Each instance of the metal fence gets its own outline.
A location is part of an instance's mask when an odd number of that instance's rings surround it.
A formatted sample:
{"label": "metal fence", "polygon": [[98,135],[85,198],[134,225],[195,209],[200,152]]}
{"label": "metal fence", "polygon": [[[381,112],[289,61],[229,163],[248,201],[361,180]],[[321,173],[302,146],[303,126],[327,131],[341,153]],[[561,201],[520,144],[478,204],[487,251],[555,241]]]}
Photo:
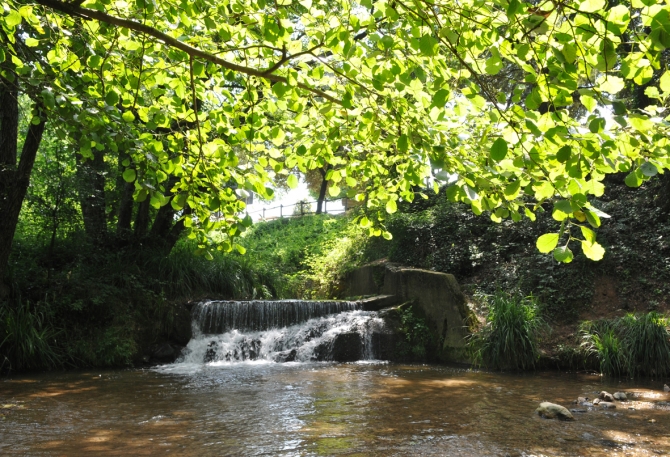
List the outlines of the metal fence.
{"label": "metal fence", "polygon": [[[316,213],[316,205],[318,201],[303,200],[289,205],[285,205],[281,204],[277,206],[268,208],[263,208],[253,211],[247,212],[248,215],[261,214],[261,220],[270,220],[278,218],[284,218],[301,217]],[[341,199],[323,200],[322,214],[342,214],[352,207],[351,202],[346,197]],[[328,203],[338,202],[341,202],[341,208],[328,210]],[[279,216],[270,216],[266,217],[266,212],[270,212],[279,209]]]}

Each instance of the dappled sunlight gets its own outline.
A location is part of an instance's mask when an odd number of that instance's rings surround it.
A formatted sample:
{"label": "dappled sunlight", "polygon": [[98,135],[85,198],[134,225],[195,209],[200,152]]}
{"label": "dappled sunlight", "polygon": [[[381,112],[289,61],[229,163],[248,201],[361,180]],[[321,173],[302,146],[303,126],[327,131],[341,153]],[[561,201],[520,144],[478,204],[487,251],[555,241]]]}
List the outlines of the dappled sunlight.
{"label": "dappled sunlight", "polygon": [[628,382],[619,385],[630,397],[612,410],[594,409],[575,414],[575,421],[565,422],[543,419],[534,412],[540,401],[554,401],[571,409],[578,394],[592,397],[604,389],[615,391],[598,377],[550,373],[530,375],[504,374],[422,365],[305,363],[283,364],[239,364],[186,372],[128,370],[94,376],[74,373],[60,374],[52,380],[45,374],[39,383],[3,383],[8,403],[24,405],[0,421],[1,455],[153,455],[164,451],[183,456],[260,454],[265,455],[454,455],[472,457],[486,455],[585,456],[589,457],[666,455],[670,453],[670,412],[664,407],[668,395],[643,384]]}

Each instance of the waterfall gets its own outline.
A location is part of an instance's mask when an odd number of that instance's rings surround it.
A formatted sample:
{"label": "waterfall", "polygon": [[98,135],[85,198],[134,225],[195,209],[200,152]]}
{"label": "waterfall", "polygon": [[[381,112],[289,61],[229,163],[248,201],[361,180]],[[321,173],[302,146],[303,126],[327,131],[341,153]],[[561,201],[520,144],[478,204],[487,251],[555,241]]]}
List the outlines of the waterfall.
{"label": "waterfall", "polygon": [[384,323],[376,311],[362,311],[360,303],[348,301],[308,301],[294,300],[256,301],[207,301],[198,304],[192,311],[194,336],[185,349],[180,361],[184,363],[228,363],[259,360],[279,362],[336,361],[372,360],[378,358],[377,349],[379,336],[385,332]]}

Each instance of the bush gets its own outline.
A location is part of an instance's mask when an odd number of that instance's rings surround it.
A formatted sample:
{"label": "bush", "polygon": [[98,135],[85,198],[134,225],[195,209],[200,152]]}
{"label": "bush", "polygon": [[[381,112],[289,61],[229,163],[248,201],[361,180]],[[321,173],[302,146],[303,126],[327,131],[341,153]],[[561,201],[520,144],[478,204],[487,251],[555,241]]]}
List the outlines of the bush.
{"label": "bush", "polygon": [[582,347],[587,357],[593,357],[598,361],[601,373],[610,376],[628,375],[632,377],[639,376],[665,376],[670,374],[670,342],[669,319],[655,312],[640,315],[628,314],[623,317],[609,320],[587,321],[581,324],[580,331],[583,340]]}
{"label": "bush", "polygon": [[399,330],[404,335],[404,339],[398,343],[397,351],[400,356],[412,360],[425,360],[429,354],[434,348],[436,339],[426,322],[425,318],[418,313],[413,306],[408,306],[400,311],[400,320],[401,324]]}
{"label": "bush", "polygon": [[23,302],[19,301],[16,306],[11,307],[7,304],[0,302],[0,372],[7,371],[20,371],[25,369],[44,368],[55,368],[63,365],[63,358],[56,346],[56,338],[61,332],[48,325],[45,321],[43,313],[31,307],[30,302]]}
{"label": "bush", "polygon": [[538,348],[539,332],[544,326],[544,321],[539,317],[537,300],[533,296],[523,297],[498,290],[494,295],[484,298],[489,308],[486,325],[478,332],[473,334],[468,342],[468,349],[475,364],[497,369],[524,370],[534,368],[539,356]]}

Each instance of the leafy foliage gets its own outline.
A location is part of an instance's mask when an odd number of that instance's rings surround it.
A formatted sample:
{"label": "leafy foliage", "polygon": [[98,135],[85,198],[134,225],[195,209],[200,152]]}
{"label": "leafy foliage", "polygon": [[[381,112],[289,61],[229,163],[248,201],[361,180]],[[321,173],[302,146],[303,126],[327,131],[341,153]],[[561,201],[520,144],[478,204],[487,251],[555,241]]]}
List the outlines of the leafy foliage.
{"label": "leafy foliage", "polygon": [[[670,20],[669,5],[644,2],[616,5],[598,1],[530,2],[499,0],[452,2],[293,1],[165,2],[10,0],[3,12],[1,66],[2,81],[19,84],[34,102],[34,119],[56,119],[81,158],[117,163],[136,200],[149,202],[155,210],[171,205],[200,249],[209,249],[212,230],[224,230],[218,247],[230,251],[250,221],[241,218],[244,191],[271,198],[275,177],[332,166],[328,177],[331,195],[343,191],[366,207],[358,221],[370,234],[391,236],[383,223],[399,202],[415,200],[417,187],[432,173],[438,181],[456,179],[446,191],[450,200],[464,202],[476,215],[488,211],[493,221],[533,219],[543,205],[549,206],[554,220],[537,246],[560,262],[571,262],[577,249],[590,259],[599,261],[605,253],[594,232],[606,215],[590,200],[603,194],[606,174],[627,172],[626,183],[635,188],[669,167],[667,124],[661,119],[670,93],[670,74],[665,71]],[[630,109],[617,97],[627,86],[642,87],[651,104]]]}
{"label": "leafy foliage", "polygon": [[397,353],[402,358],[407,358],[410,360],[425,360],[430,353],[434,352],[437,341],[433,333],[428,326],[424,316],[421,316],[415,307],[410,305],[400,309],[399,315],[401,324],[399,328],[400,332],[405,338],[397,343]]}
{"label": "leafy foliage", "polygon": [[44,312],[31,306],[30,302],[19,301],[14,307],[0,306],[0,352],[2,358],[0,362],[0,372],[9,371],[19,371],[27,369],[43,368],[50,369],[60,367],[65,363],[62,353],[57,343],[57,339],[62,335],[62,331],[54,328],[46,321]]}
{"label": "leafy foliage", "polygon": [[365,258],[362,251],[366,237],[362,230],[351,222],[351,218],[347,216],[339,216],[335,217],[323,214],[291,219],[282,219],[256,224],[241,240],[248,250],[245,256],[249,258],[249,262],[257,266],[260,270],[268,272],[277,278],[281,278],[277,291],[277,296],[288,298],[332,298],[340,295],[339,284],[348,270],[361,264]]}
{"label": "leafy foliage", "polygon": [[607,375],[616,376],[620,375],[639,376],[666,376],[670,371],[670,320],[666,317],[655,312],[650,312],[642,315],[628,314],[620,318],[610,320],[588,321],[581,324],[582,347],[587,355],[595,356],[600,364],[600,371]]}
{"label": "leafy foliage", "polygon": [[486,324],[478,333],[473,334],[468,343],[468,348],[475,363],[498,369],[528,370],[534,367],[539,357],[538,344],[541,329],[545,326],[539,315],[537,300],[531,296],[523,298],[499,291],[492,296],[487,297],[488,313]]}
{"label": "leafy foliage", "polygon": [[18,237],[11,263],[12,294],[0,303],[0,339],[1,353],[9,358],[4,367],[15,370],[46,369],[64,365],[76,367],[91,366],[125,366],[137,361],[143,349],[155,342],[169,338],[176,306],[203,297],[234,299],[267,298],[274,296],[276,279],[256,266],[248,259],[215,253],[212,262],[194,254],[193,246],[185,242],[178,245],[168,257],[150,249],[138,250],[133,247],[112,251],[83,242],[80,235],[59,240],[53,251],[32,238]]}

